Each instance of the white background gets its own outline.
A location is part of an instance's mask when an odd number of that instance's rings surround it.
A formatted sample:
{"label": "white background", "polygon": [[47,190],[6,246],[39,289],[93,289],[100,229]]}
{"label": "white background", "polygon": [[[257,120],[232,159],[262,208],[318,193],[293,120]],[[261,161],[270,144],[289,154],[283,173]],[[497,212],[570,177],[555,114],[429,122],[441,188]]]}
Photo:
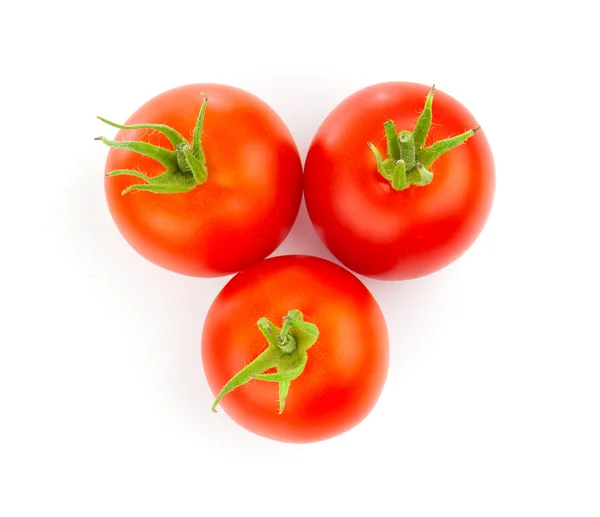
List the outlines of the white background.
{"label": "white background", "polygon": [[[0,336],[0,516],[227,516],[231,515],[576,516],[600,516],[600,341],[598,326],[600,186],[597,71],[600,42],[592,2],[378,1],[337,3],[297,1],[103,2],[11,2],[1,7],[2,74],[0,104],[2,150]],[[161,270],[137,256],[116,231],[104,201],[103,172],[107,149],[92,137],[108,132],[95,115],[122,122],[147,99],[169,88],[193,82],[222,82],[246,89],[265,99],[289,125],[303,158],[317,126],[338,102],[361,87],[389,79],[435,84],[467,106],[485,129],[497,162],[497,195],[489,222],[479,240],[457,263],[430,277],[398,284],[366,280],[389,319],[391,362],[387,386],[374,412],[354,430],[328,441],[299,447],[269,441],[242,430],[222,412],[214,415],[200,357],[200,335],[207,308],[227,279],[192,279]],[[306,253],[330,257],[313,232],[303,207],[292,233],[277,253]]]}

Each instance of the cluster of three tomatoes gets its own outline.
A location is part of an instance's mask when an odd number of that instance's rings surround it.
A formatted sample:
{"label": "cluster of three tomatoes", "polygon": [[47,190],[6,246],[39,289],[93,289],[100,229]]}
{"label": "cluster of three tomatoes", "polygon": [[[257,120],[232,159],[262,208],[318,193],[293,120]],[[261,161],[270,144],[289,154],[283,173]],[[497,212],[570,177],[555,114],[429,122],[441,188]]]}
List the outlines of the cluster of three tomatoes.
{"label": "cluster of three tomatoes", "polygon": [[[389,82],[362,89],[341,102],[322,123],[311,144],[303,167],[293,136],[276,112],[258,97],[237,88],[216,84],[193,84],[162,93],[139,108],[124,125],[101,119],[120,130],[114,140],[98,137],[110,147],[106,168],[105,190],[110,211],[119,230],[132,247],[151,262],[180,274],[203,277],[236,274],[216,297],[206,317],[202,337],[202,358],[206,377],[215,397],[214,411],[220,406],[241,426],[264,437],[291,442],[309,442],[329,438],[352,428],[370,412],[382,392],[388,368],[389,347],[386,321],[375,299],[354,273],[386,280],[410,279],[433,273],[458,258],[475,240],[485,224],[492,205],[495,177],[493,161],[488,141],[471,114],[455,98],[416,83]],[[324,243],[344,267],[315,256],[282,256],[266,259],[285,239],[297,216],[303,194],[311,221]]]}

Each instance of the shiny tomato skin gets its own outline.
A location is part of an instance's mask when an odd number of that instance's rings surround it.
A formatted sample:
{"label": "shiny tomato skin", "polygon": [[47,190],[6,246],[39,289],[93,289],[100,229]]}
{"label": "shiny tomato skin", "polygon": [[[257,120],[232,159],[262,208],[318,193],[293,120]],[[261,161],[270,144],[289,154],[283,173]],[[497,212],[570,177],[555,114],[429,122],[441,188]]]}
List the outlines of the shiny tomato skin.
{"label": "shiny tomato skin", "polygon": [[[138,109],[125,124],[160,123],[171,126],[190,141],[202,101],[201,92],[208,97],[202,139],[202,144],[207,161],[208,180],[190,192],[168,195],[143,192],[120,193],[127,187],[141,180],[128,176],[107,177],[105,181],[106,197],[111,214],[121,233],[134,249],[150,261],[167,269],[190,276],[211,277],[234,273],[265,257],[275,250],[287,235],[295,220],[302,196],[302,164],[291,134],[279,116],[261,99],[243,90],[219,84],[192,84],[167,91],[155,97]],[[118,169],[137,169],[152,177],[162,172],[165,168],[154,160],[126,150],[110,149],[106,165],[106,172]],[[171,149],[171,145],[165,137],[151,129],[119,131],[116,140],[140,140]]]}
{"label": "shiny tomato skin", "polygon": [[389,349],[386,323],[378,304],[367,289],[352,273],[333,263],[320,258],[304,256],[280,256],[262,261],[241,272],[230,281],[216,298],[207,315],[202,340],[202,356],[205,373],[212,392],[216,395],[227,381],[266,348],[266,342],[256,325],[260,317],[266,317],[275,324],[281,326],[282,317],[291,309],[298,309],[304,313],[304,320],[318,325],[319,336],[316,342],[308,351],[308,361],[304,372],[292,382],[283,413],[278,413],[278,383],[253,380],[225,395],[220,406],[239,425],[261,436],[285,442],[303,443],[327,439],[345,432],[363,420],[375,404],[382,390],[388,369]]}
{"label": "shiny tomato skin", "polygon": [[[402,280],[424,276],[443,268],[461,256],[480,234],[491,210],[495,187],[495,171],[492,153],[484,132],[480,130],[466,142],[440,157],[430,168],[434,175],[431,185],[394,191],[389,182],[378,173],[375,158],[367,143],[372,142],[387,157],[386,145],[383,123],[390,119],[394,121],[397,129],[413,130],[430,87],[414,83],[390,82],[370,86],[353,94],[337,106],[322,123],[310,146],[305,165],[305,200],[310,217],[320,237],[335,256],[346,266],[359,274],[380,279]],[[437,90],[433,102],[433,123],[425,145],[460,134],[479,125],[467,109],[449,95]]]}

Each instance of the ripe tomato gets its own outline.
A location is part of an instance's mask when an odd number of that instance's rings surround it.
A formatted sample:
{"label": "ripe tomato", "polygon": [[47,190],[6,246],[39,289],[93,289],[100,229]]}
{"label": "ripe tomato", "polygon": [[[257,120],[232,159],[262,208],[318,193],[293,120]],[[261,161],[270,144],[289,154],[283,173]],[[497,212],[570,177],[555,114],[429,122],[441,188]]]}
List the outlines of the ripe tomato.
{"label": "ripe tomato", "polygon": [[[488,141],[467,109],[450,96],[432,89],[415,83],[390,82],[371,86],[353,94],[336,107],[321,125],[309,149],[305,166],[305,200],[310,217],[319,235],[334,255],[349,268],[363,275],[384,279],[409,279],[429,274],[444,267],[459,257],[475,240],[484,226],[491,208],[495,186],[494,164]],[[445,146],[453,148],[435,160],[435,154]],[[410,131],[395,132],[395,127]],[[448,144],[438,143],[452,137]],[[411,141],[412,149],[404,150]],[[412,132],[419,119],[419,128]],[[429,132],[432,115],[433,125]]]}
{"label": "ripe tomato", "polygon": [[[158,95],[138,109],[123,126],[104,120],[115,127],[126,128],[132,125],[163,124],[177,131],[179,137],[158,126],[121,129],[114,142],[99,136],[110,147],[106,167],[105,193],[112,217],[126,240],[143,256],[162,267],[187,275],[208,277],[234,273],[265,257],[275,250],[289,232],[298,212],[302,191],[302,168],[300,158],[291,134],[277,114],[262,100],[243,90],[218,84],[194,84],[177,88]],[[164,149],[156,150],[138,142],[145,142]],[[197,127],[198,145],[194,146],[194,134]],[[126,145],[122,141],[135,142]]]}
{"label": "ripe tomato", "polygon": [[[360,422],[374,406],[382,390],[387,373],[389,349],[386,323],[379,306],[368,290],[353,274],[337,265],[321,258],[302,256],[280,256],[262,261],[239,273],[228,283],[216,298],[207,315],[202,338],[202,356],[205,373],[212,391],[218,397],[213,408],[219,403],[238,424],[259,435],[286,442],[311,442],[329,438],[346,431]],[[296,348],[287,354],[280,348],[286,341],[280,339],[287,329]],[[282,328],[276,327],[283,320]]]}

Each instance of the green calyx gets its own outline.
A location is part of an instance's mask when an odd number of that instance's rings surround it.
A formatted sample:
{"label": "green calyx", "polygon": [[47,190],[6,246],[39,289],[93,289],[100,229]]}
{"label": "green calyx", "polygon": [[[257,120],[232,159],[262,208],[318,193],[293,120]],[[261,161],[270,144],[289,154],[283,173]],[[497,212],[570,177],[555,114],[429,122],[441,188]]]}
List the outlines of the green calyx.
{"label": "green calyx", "polygon": [[432,87],[426,99],[424,108],[418,119],[413,131],[403,130],[397,132],[394,122],[390,120],[384,123],[384,127],[387,143],[388,158],[383,159],[379,150],[370,141],[368,144],[376,158],[378,172],[389,181],[395,190],[403,190],[412,186],[426,186],[433,180],[433,173],[428,170],[436,159],[445,153],[463,143],[477,132],[480,128],[479,126],[460,135],[436,142],[429,147],[424,147],[432,123],[432,104],[436,86]]}
{"label": "green calyx", "polygon": [[152,129],[162,134],[170,141],[174,150],[170,150],[141,141],[114,141],[102,136],[94,140],[100,140],[111,148],[128,150],[154,159],[165,167],[165,171],[157,176],[149,177],[140,171],[128,169],[120,169],[109,172],[105,176],[111,176],[127,175],[142,179],[144,183],[132,185],[121,192],[123,195],[133,191],[145,191],[160,194],[170,194],[187,192],[206,181],[208,176],[206,161],[201,142],[202,131],[207,100],[206,94],[202,93],[203,100],[193,133],[193,139],[191,145],[177,130],[162,124],[147,124],[121,125],[100,117],[97,118],[109,125],[119,129],[129,130],[136,129]]}
{"label": "green calyx", "polygon": [[[217,396],[211,409],[216,412],[216,408],[223,396],[240,386],[254,379],[279,383],[279,414],[283,412],[287,395],[292,381],[302,374],[308,359],[307,351],[317,340],[319,333],[318,329],[314,324],[303,321],[303,313],[298,310],[290,310],[287,315],[283,317],[283,326],[280,328],[271,323],[267,318],[261,318],[257,323],[259,329],[264,336],[268,345],[265,351],[231,378],[225,385]],[[262,373],[272,368],[276,368],[276,373]]]}

